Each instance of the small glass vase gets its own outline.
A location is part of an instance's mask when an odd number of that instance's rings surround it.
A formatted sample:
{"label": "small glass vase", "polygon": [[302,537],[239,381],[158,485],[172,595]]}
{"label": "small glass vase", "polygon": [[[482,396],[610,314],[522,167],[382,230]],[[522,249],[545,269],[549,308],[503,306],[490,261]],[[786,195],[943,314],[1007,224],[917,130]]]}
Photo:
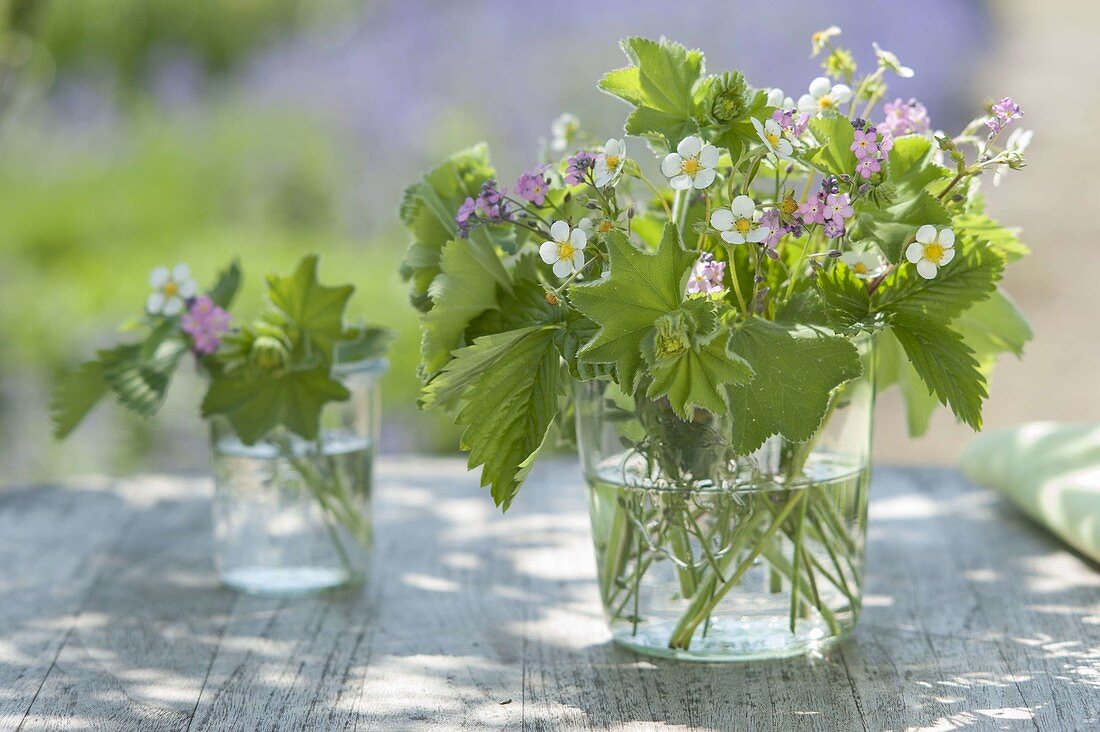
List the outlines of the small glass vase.
{"label": "small glass vase", "polygon": [[859,342],[865,375],[834,390],[823,425],[812,439],[796,444],[774,436],[752,455],[736,455],[728,444],[734,419],[752,419],[750,414],[705,415],[684,423],[665,402],[646,399],[642,388],[631,398],[608,380],[575,384],[578,447],[587,486],[601,597],[614,641],[644,654],[684,660],[718,662],[788,657],[822,649],[852,629],[859,615],[862,593],[874,395],[871,341]]}
{"label": "small glass vase", "polygon": [[370,511],[373,465],[380,426],[380,379],[387,367],[384,359],[372,359],[334,365],[333,374],[352,392],[349,401],[329,403],[322,412],[319,438],[311,442],[278,428],[250,447],[238,439],[228,421],[220,417],[211,421],[215,493],[213,502],[214,554],[217,573],[225,585],[250,594],[285,597],[307,595],[365,581],[368,572],[372,529]]}

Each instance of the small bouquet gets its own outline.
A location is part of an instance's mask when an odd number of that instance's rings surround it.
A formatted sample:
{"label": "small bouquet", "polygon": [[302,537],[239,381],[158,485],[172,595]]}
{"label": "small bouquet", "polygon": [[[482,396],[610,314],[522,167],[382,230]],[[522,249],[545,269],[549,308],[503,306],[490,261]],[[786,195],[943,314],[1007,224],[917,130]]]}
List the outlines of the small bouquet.
{"label": "small bouquet", "polygon": [[[306,256],[289,276],[267,276],[266,309],[251,322],[234,322],[229,309],[241,285],[242,273],[236,261],[223,271],[210,289],[201,293],[186,264],[155,268],[150,275],[151,291],[142,318],[129,329],[141,332],[141,338],[103,350],[60,381],[50,406],[58,439],[68,436],[103,398],[110,395],[125,408],[143,417],[153,417],[162,405],[175,372],[189,358],[208,382],[200,414],[212,422],[218,490],[231,491],[240,480],[241,467],[221,459],[228,455],[252,460],[262,486],[310,496],[327,528],[338,527],[364,546],[370,541],[370,527],[361,505],[369,490],[369,462],[377,429],[372,419],[357,420],[354,413],[373,403],[360,404],[351,375],[381,366],[388,334],[382,328],[345,324],[345,310],[355,288],[350,284],[330,288],[317,282],[317,256]],[[355,461],[347,460],[349,440],[356,444]],[[340,555],[347,558],[342,540],[333,533]],[[373,402],[374,394],[361,395]]]}
{"label": "small bouquet", "polygon": [[[551,435],[577,433],[590,486],[604,600],[613,623],[623,621],[640,647],[648,624],[669,648],[685,650],[707,629],[722,598],[761,563],[769,566],[771,588],[788,588],[791,632],[809,617],[835,637],[857,610],[865,479],[856,481],[846,505],[823,467],[847,460],[866,477],[873,390],[900,385],[913,434],[922,433],[937,402],[978,430],[989,371],[998,352],[1019,353],[1031,334],[1012,301],[997,287],[1006,265],[1027,253],[1016,233],[986,215],[978,178],[1022,168],[1030,132],[1008,131],[1023,114],[1011,97],[991,104],[956,136],[934,131],[924,105],[887,96],[887,78],[914,75],[894,54],[875,46],[876,67],[861,76],[836,27],[814,34],[812,45],[825,70],[797,100],[774,88],[753,87],[739,71],[707,74],[702,53],[662,39],[629,38],[621,44],[631,64],[605,74],[597,86],[630,106],[624,132],[648,144],[648,156],[615,136],[600,145],[568,114],[557,121],[545,157],[510,186],[502,185],[483,144],[455,155],[407,190],[400,215],[414,237],[402,269],[422,318],[423,404],[451,410],[465,429],[461,442],[498,504],[507,508]],[[667,628],[658,609],[645,607],[644,578],[662,566],[674,566],[679,588]],[[846,420],[843,438],[828,431]]]}

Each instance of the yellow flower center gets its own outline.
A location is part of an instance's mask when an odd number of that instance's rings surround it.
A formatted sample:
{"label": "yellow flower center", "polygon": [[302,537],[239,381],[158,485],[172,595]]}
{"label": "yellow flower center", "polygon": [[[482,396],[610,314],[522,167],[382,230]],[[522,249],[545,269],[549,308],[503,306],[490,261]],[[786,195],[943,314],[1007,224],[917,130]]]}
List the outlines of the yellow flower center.
{"label": "yellow flower center", "polygon": [[701,170],[701,166],[696,158],[688,158],[683,161],[682,166],[682,172],[687,175],[693,176]]}
{"label": "yellow flower center", "polygon": [[780,135],[775,133],[766,133],[765,136],[767,140],[772,147],[776,147],[780,139]]}
{"label": "yellow flower center", "polygon": [[165,296],[170,298],[178,294],[179,290],[178,286],[175,282],[169,281],[163,287],[163,293]]}
{"label": "yellow flower center", "polygon": [[575,249],[571,243],[567,241],[568,242],[560,242],[558,255],[560,260],[571,260],[575,252]]}
{"label": "yellow flower center", "polygon": [[750,220],[746,218],[741,218],[736,221],[735,226],[739,233],[743,235],[747,234],[750,229],[752,224]]}
{"label": "yellow flower center", "polygon": [[925,258],[936,264],[940,262],[943,257],[946,249],[941,245],[937,243],[933,243],[924,246],[923,252]]}
{"label": "yellow flower center", "polygon": [[858,274],[866,274],[868,271],[868,267],[863,262],[857,262],[852,268],[853,271]]}
{"label": "yellow flower center", "polygon": [[613,226],[613,222],[607,219],[603,219],[600,223],[598,227],[599,232],[605,234],[612,230]]}
{"label": "yellow flower center", "polygon": [[620,156],[611,154],[607,154],[605,159],[608,169],[614,169],[618,167],[621,161]]}
{"label": "yellow flower center", "polygon": [[831,97],[827,96],[822,96],[818,101],[819,109],[824,110],[828,110],[834,108],[835,104]]}

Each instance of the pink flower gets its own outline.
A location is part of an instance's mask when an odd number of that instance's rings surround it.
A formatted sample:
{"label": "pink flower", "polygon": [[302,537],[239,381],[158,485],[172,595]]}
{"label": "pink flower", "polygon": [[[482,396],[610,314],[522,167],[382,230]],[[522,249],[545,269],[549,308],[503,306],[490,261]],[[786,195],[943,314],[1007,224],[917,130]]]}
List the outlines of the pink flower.
{"label": "pink flower", "polygon": [[710,253],[703,253],[693,267],[687,283],[686,290],[687,294],[698,294],[709,295],[719,293],[723,288],[723,280],[726,263],[715,261]]}
{"label": "pink flower", "polygon": [[824,202],[820,194],[814,196],[800,206],[796,213],[801,219],[804,225],[816,224],[823,224],[825,220],[824,209]]}
{"label": "pink flower", "polygon": [[823,229],[824,233],[829,239],[834,239],[844,235],[845,231],[845,227],[843,221],[834,219],[826,222]]}
{"label": "pink flower", "polygon": [[882,130],[878,130],[881,136],[881,139],[879,143],[879,150],[883,153],[887,153],[893,148],[894,142],[894,138],[892,134],[889,130],[883,129]]}
{"label": "pink flower", "polygon": [[879,149],[877,142],[877,133],[875,127],[870,127],[866,129],[858,129],[854,130],[854,141],[850,147],[850,151],[854,152],[857,159],[861,160],[869,156],[877,156]]}
{"label": "pink flower", "polygon": [[795,118],[791,128],[791,134],[797,137],[801,137],[806,131],[810,117],[809,113],[804,113]]}
{"label": "pink flower", "polygon": [[892,102],[884,104],[885,121],[881,125],[894,136],[916,133],[921,134],[928,132],[931,125],[927,110],[923,105],[915,99],[910,99],[907,103],[899,97]]}
{"label": "pink flower", "polygon": [[525,171],[519,178],[516,185],[516,193],[521,197],[537,206],[541,206],[545,203],[548,186],[548,182],[544,175],[545,166],[539,166],[531,170]]}
{"label": "pink flower", "polygon": [[203,295],[195,299],[189,311],[182,316],[181,323],[181,329],[192,337],[193,349],[197,354],[204,355],[216,352],[220,344],[220,335],[228,330],[231,316],[223,309],[215,305],[209,296]]}
{"label": "pink flower", "polygon": [[774,250],[778,244],[780,239],[784,233],[780,220],[780,212],[778,208],[773,208],[764,212],[761,218],[760,223],[768,229],[768,233],[766,237],[762,242],[768,249]]}
{"label": "pink flower", "polygon": [[853,214],[853,209],[850,203],[850,196],[846,193],[840,193],[838,194],[830,194],[826,200],[824,215],[827,219],[841,223]]}
{"label": "pink flower", "polygon": [[1020,119],[1023,115],[1021,108],[1011,97],[1005,97],[991,107],[992,116],[986,120],[986,124],[994,135],[999,133],[1016,119]]}
{"label": "pink flower", "polygon": [[856,172],[862,177],[866,179],[871,179],[872,175],[880,171],[881,167],[879,159],[868,157],[859,161],[856,166]]}

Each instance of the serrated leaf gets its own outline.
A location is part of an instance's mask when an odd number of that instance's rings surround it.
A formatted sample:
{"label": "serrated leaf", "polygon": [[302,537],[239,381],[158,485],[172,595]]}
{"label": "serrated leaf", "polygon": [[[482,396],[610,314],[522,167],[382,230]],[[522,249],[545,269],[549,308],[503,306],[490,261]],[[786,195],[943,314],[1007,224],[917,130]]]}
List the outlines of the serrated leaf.
{"label": "serrated leaf", "polygon": [[678,308],[682,300],[686,275],[697,257],[682,248],[676,227],[669,222],[665,228],[661,243],[655,254],[647,254],[636,249],[622,232],[614,231],[606,237],[610,258],[610,276],[594,283],[571,286],[568,298],[578,310],[601,327],[599,332],[578,354],[581,360],[590,363],[615,363],[620,385],[628,393],[634,393],[642,364],[641,343],[658,318]]}
{"label": "serrated leaf", "polygon": [[268,275],[268,297],[271,305],[286,317],[297,330],[307,351],[306,356],[317,358],[324,364],[331,364],[334,343],[342,337],[344,330],[344,310],[354,290],[352,285],[329,287],[321,285],[317,279],[318,256],[310,255],[303,258],[293,273],[288,277]]}
{"label": "serrated leaf", "polygon": [[441,274],[434,279],[428,291],[434,306],[422,317],[422,333],[421,352],[423,373],[430,378],[450,360],[452,351],[464,345],[464,334],[467,327],[475,317],[498,306],[498,289],[511,290],[511,278],[491,245],[483,241],[468,239],[453,239],[443,247],[440,260]]}
{"label": "serrated leaf", "polygon": [[728,351],[745,359],[756,375],[746,386],[728,386],[730,413],[733,417],[732,442],[734,449],[743,454],[754,453],[771,435],[778,434],[791,441],[800,442],[809,439],[820,427],[828,406],[832,390],[863,373],[858,351],[849,340],[806,327],[791,327],[755,318],[733,330],[728,341]]}
{"label": "serrated leaf", "polygon": [[819,271],[816,281],[827,319],[830,327],[839,332],[856,331],[870,327],[870,297],[865,283],[842,261],[836,261],[830,267]]}
{"label": "serrated leaf", "polygon": [[869,237],[875,239],[888,260],[893,263],[900,262],[906,245],[912,241],[919,227],[927,224],[942,227],[951,225],[951,216],[941,203],[927,192],[923,191],[914,197],[903,198],[884,208],[880,208],[867,201],[857,203],[856,219],[858,223],[852,234],[853,241]]}
{"label": "serrated leaf", "polygon": [[187,346],[180,337],[158,337],[156,330],[148,342],[124,345],[101,351],[97,355],[102,366],[103,375],[113,393],[123,406],[141,416],[149,417],[155,414],[163,403],[167,388],[183,354],[187,352]]}
{"label": "serrated leaf", "polygon": [[914,369],[929,390],[943,404],[949,406],[957,418],[978,431],[982,424],[981,410],[983,401],[988,397],[985,379],[973,350],[965,344],[961,335],[947,325],[907,316],[893,320],[893,331]]}
{"label": "serrated leaf", "polygon": [[1003,226],[985,214],[963,213],[954,217],[953,225],[957,238],[965,242],[971,242],[984,245],[999,252],[1009,262],[1017,261],[1030,253],[1030,249],[1019,240],[1019,229]]}
{"label": "serrated leaf", "polygon": [[214,286],[208,293],[213,303],[224,309],[229,309],[240,287],[242,276],[239,261],[235,259],[226,269],[219,273],[218,278]]}
{"label": "serrated leaf", "polygon": [[1004,351],[1022,358],[1024,345],[1032,339],[1032,331],[1027,321],[1017,308],[1014,302],[1002,290],[997,290],[988,298],[976,303],[957,318],[953,324],[963,336],[965,341],[975,352],[979,360],[984,362],[988,358]]}
{"label": "serrated leaf", "polygon": [[50,404],[50,413],[56,439],[63,439],[72,432],[107,393],[109,386],[104,374],[101,362],[97,360],[82,363],[73,371],[63,376],[54,388]]}
{"label": "serrated leaf", "polygon": [[956,246],[957,255],[953,261],[942,267],[934,279],[925,279],[918,274],[914,265],[907,262],[896,269],[875,293],[873,310],[890,315],[902,315],[928,319],[934,322],[948,323],[975,303],[988,297],[996,290],[996,284],[1003,274],[1004,260],[999,254],[983,246],[963,242]]}
{"label": "serrated leaf", "polygon": [[246,444],[251,445],[258,441],[274,428],[282,426],[306,440],[313,440],[318,437],[321,411],[326,403],[347,400],[351,395],[342,383],[331,378],[327,365],[310,370],[292,371],[279,374],[263,374],[251,373],[234,376],[224,376],[213,380],[202,403],[202,415],[205,419],[219,414],[229,420],[238,438]]}
{"label": "serrated leaf", "polygon": [[442,372],[424,387],[421,402],[422,406],[427,407],[437,406],[448,410],[457,407],[464,391],[479,377],[494,366],[509,353],[514,346],[525,338],[545,329],[547,327],[537,325],[480,336],[474,342],[477,347],[471,345],[457,351],[454,358],[445,367]]}
{"label": "serrated leaf", "polygon": [[567,309],[564,326],[555,333],[555,343],[571,377],[579,381],[585,381],[610,375],[613,369],[612,364],[590,363],[582,361],[578,356],[579,350],[596,335],[599,329],[598,325],[574,309]]}
{"label": "serrated leaf", "polygon": [[850,121],[845,117],[836,114],[812,119],[809,124],[810,128],[817,140],[824,144],[811,156],[811,162],[822,171],[835,175],[853,175],[858,160],[850,149],[854,139],[854,131]]}
{"label": "serrated leaf", "polygon": [[949,175],[949,170],[934,163],[933,157],[935,151],[932,141],[926,137],[918,135],[909,135],[895,138],[893,147],[888,154],[887,178],[895,187],[895,195],[901,198],[911,198],[917,196],[932,183]]}
{"label": "serrated leaf", "polygon": [[694,90],[703,72],[703,54],[696,50],[688,50],[679,44],[665,40],[656,41],[636,37],[622,40],[621,47],[634,65],[607,73],[598,84],[600,89],[623,100],[636,108],[628,117],[625,130],[628,134],[646,137],[653,141],[664,140],[664,147],[673,147],[684,137],[698,132],[698,125],[694,117]]}
{"label": "serrated leaf", "polygon": [[461,406],[455,422],[467,426],[462,437],[462,448],[469,451],[469,469],[483,465],[481,484],[490,487],[495,503],[506,510],[542,445],[557,414],[561,383],[558,352],[554,344],[555,328],[548,326],[523,329],[517,333],[502,333],[480,338],[458,352],[429,388],[436,386],[436,401],[441,401],[440,392],[460,392]]}

